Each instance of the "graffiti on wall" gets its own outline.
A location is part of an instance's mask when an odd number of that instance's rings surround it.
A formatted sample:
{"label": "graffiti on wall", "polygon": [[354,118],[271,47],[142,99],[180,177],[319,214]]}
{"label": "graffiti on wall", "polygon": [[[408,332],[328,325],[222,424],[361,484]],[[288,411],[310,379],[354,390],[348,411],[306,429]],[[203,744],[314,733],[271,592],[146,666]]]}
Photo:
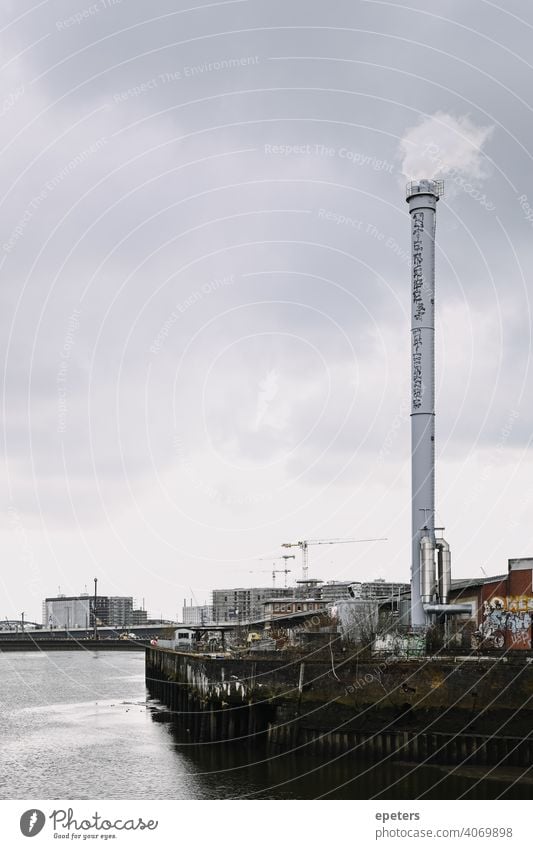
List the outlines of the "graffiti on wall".
{"label": "graffiti on wall", "polygon": [[415,410],[421,406],[422,402],[423,389],[422,380],[422,332],[420,328],[415,328],[412,333],[412,405]]}
{"label": "graffiti on wall", "polygon": [[494,597],[484,602],[481,623],[474,637],[474,644],[476,648],[516,649],[531,650],[531,629],[533,614],[533,596],[521,596]]}
{"label": "graffiti on wall", "polygon": [[424,227],[424,214],[421,210],[413,214],[413,242],[412,277],[413,291],[414,317],[418,322],[422,319],[425,312],[425,307],[422,295],[423,286],[424,282],[423,277],[423,245],[422,238]]}

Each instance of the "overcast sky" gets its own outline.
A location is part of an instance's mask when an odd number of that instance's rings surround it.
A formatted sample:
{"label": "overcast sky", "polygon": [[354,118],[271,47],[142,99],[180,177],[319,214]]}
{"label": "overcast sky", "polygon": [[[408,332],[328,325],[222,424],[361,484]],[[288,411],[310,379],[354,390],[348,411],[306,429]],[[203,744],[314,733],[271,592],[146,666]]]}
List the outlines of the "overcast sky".
{"label": "overcast sky", "polygon": [[533,555],[531,308],[533,243],[532,66],[533,10],[525,0],[450,0],[390,2],[379,0],[234,0],[206,3],[195,0],[3,0],[1,13],[1,235],[0,239],[3,451],[1,548],[3,588],[0,616],[40,619],[41,599],[58,591],[77,594],[97,576],[101,593],[132,595],[155,615],[176,616],[184,597],[204,602],[213,586],[270,585],[268,556],[281,554],[280,543],[306,538],[388,538],[387,542],[310,548],[311,575],[324,579],[408,579],[410,564],[410,320],[409,223],[404,184],[409,177],[444,177],[447,186],[437,216],[437,523],[446,527],[454,578],[504,572],[508,557]]}

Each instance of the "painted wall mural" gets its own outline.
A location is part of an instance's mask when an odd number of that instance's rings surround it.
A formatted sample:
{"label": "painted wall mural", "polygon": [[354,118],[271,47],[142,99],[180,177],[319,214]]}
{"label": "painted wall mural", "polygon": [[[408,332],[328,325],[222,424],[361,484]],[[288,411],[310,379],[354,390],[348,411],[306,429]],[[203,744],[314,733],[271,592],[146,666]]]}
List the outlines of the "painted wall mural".
{"label": "painted wall mural", "polygon": [[516,649],[531,650],[531,630],[533,615],[533,596],[525,595],[515,596],[495,596],[484,602],[480,625],[474,636],[474,643],[476,648]]}

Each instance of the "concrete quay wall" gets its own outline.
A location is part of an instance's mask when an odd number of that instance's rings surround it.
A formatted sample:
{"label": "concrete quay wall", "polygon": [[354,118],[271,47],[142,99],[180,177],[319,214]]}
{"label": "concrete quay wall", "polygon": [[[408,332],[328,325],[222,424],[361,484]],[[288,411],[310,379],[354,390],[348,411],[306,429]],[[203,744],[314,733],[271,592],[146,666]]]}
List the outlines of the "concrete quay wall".
{"label": "concrete quay wall", "polygon": [[146,680],[149,691],[170,709],[178,725],[192,742],[230,740],[251,746],[263,741],[271,749],[340,753],[354,750],[364,755],[471,764],[531,764],[533,756],[533,665],[520,659],[500,658],[478,661],[455,659],[365,660],[349,657],[276,655],[239,658],[217,658],[150,647],[146,652]]}

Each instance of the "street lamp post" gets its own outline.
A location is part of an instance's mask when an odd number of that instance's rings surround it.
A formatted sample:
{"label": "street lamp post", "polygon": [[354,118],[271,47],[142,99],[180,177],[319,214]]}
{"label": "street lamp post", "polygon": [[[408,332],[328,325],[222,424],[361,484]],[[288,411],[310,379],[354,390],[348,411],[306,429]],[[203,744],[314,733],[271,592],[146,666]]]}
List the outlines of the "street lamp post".
{"label": "street lamp post", "polygon": [[94,581],[94,608],[93,612],[94,616],[94,637],[95,641],[98,640],[97,623],[97,615],[96,611],[97,605],[97,584],[98,580],[95,576]]}

